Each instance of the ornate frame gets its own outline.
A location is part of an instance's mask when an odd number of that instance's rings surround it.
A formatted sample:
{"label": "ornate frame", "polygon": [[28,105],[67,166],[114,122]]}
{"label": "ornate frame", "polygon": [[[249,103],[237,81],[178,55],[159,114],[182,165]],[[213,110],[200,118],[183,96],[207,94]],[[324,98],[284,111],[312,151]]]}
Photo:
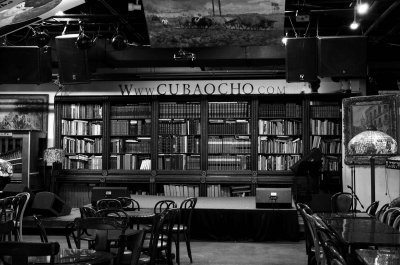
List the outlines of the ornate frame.
{"label": "ornate frame", "polygon": [[49,96],[46,94],[33,94],[29,95],[23,94],[19,95],[15,94],[2,94],[0,97],[0,131],[25,131],[29,130],[47,132],[47,121]]}
{"label": "ornate frame", "polygon": [[[375,121],[379,121],[376,126],[377,130],[383,131],[397,140],[397,128],[396,105],[396,97],[393,95],[379,95],[375,96],[364,96],[347,98],[343,100],[343,122],[344,126],[343,130],[344,156],[344,162],[349,165],[355,164],[360,165],[369,165],[370,161],[371,155],[350,155],[347,147],[350,140],[356,135],[366,130],[368,116]],[[392,154],[385,155],[383,154],[374,156],[376,165],[377,164],[383,165],[388,157],[393,156]]]}

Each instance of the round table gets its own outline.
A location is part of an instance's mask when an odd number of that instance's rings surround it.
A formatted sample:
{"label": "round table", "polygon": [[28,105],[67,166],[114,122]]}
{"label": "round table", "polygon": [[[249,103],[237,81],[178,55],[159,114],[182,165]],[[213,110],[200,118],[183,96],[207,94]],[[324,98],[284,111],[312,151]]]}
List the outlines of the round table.
{"label": "round table", "polygon": [[[114,259],[114,255],[108,252],[91,250],[89,249],[60,249],[59,253],[55,257],[55,264],[78,264],[85,265],[89,264],[98,265],[107,265],[112,264],[112,260]],[[32,257],[32,262],[35,264],[47,264],[50,260],[50,256],[40,256],[38,257]]]}

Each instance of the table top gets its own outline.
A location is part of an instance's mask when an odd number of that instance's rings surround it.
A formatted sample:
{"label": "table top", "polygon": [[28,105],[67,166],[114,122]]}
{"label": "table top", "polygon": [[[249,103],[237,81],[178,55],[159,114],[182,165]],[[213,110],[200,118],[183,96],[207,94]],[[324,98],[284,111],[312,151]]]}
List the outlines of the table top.
{"label": "table top", "polygon": [[[98,265],[103,265],[110,264],[114,257],[111,253],[102,251],[98,251],[86,249],[60,249],[59,253],[55,257],[55,264],[76,264],[85,265],[89,264]],[[37,257],[30,257],[29,262],[33,264],[46,264],[50,262],[50,256],[39,256]]]}
{"label": "table top", "polygon": [[366,246],[400,246],[400,232],[374,218],[366,219],[361,218],[357,219],[336,218],[334,219],[325,219],[324,222],[328,224],[339,237],[344,243],[353,247]]}
{"label": "table top", "polygon": [[318,212],[320,213],[315,213],[323,219],[327,220],[330,219],[365,219],[376,218],[372,216],[365,212],[347,213],[341,213],[323,212]]}
{"label": "table top", "polygon": [[378,250],[372,249],[358,249],[355,251],[358,258],[363,264],[368,265],[400,265],[400,254],[398,250],[386,250],[382,249]]}

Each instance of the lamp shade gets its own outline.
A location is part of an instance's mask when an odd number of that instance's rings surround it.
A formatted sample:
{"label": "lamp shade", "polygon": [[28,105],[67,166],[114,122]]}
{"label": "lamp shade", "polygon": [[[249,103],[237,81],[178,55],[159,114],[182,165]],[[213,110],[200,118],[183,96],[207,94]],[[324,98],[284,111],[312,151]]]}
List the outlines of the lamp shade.
{"label": "lamp shade", "polygon": [[397,154],[397,143],[395,139],[389,135],[381,131],[370,129],[358,134],[351,139],[348,144],[348,150],[349,154],[354,155],[373,155],[384,154],[382,155]]}
{"label": "lamp shade", "polygon": [[5,160],[1,159],[0,160],[0,175],[1,177],[5,177],[12,176],[13,174],[13,167],[11,163]]}
{"label": "lamp shade", "polygon": [[65,152],[63,149],[53,148],[49,148],[44,151],[43,158],[47,163],[48,164],[52,164],[55,162],[62,162],[65,156]]}

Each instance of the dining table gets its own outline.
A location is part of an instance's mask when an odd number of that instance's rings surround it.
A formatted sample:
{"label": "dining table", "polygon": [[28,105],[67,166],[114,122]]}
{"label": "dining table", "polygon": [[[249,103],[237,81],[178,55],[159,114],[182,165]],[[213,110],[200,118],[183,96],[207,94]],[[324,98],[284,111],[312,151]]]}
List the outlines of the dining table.
{"label": "dining table", "polygon": [[372,216],[365,212],[318,212],[317,215],[323,219],[327,220],[328,219],[369,219],[374,218],[376,217]]}
{"label": "dining table", "polygon": [[338,237],[343,243],[349,246],[349,251],[351,252],[355,249],[370,246],[375,246],[396,247],[400,246],[400,231],[397,230],[375,218],[334,218],[330,219],[322,219],[327,225]]}
{"label": "dining table", "polygon": [[358,259],[362,264],[367,265],[400,265],[400,253],[398,249],[356,249],[355,252]]}
{"label": "dining table", "polygon": [[[104,251],[98,251],[90,249],[76,249],[62,248],[55,257],[54,264],[63,264],[67,265],[71,264],[84,265],[109,265],[113,263],[114,255],[108,252]],[[29,257],[28,260],[29,264],[46,264],[50,263],[50,256],[37,256],[35,257]],[[5,262],[6,262],[9,257],[5,257]]]}

